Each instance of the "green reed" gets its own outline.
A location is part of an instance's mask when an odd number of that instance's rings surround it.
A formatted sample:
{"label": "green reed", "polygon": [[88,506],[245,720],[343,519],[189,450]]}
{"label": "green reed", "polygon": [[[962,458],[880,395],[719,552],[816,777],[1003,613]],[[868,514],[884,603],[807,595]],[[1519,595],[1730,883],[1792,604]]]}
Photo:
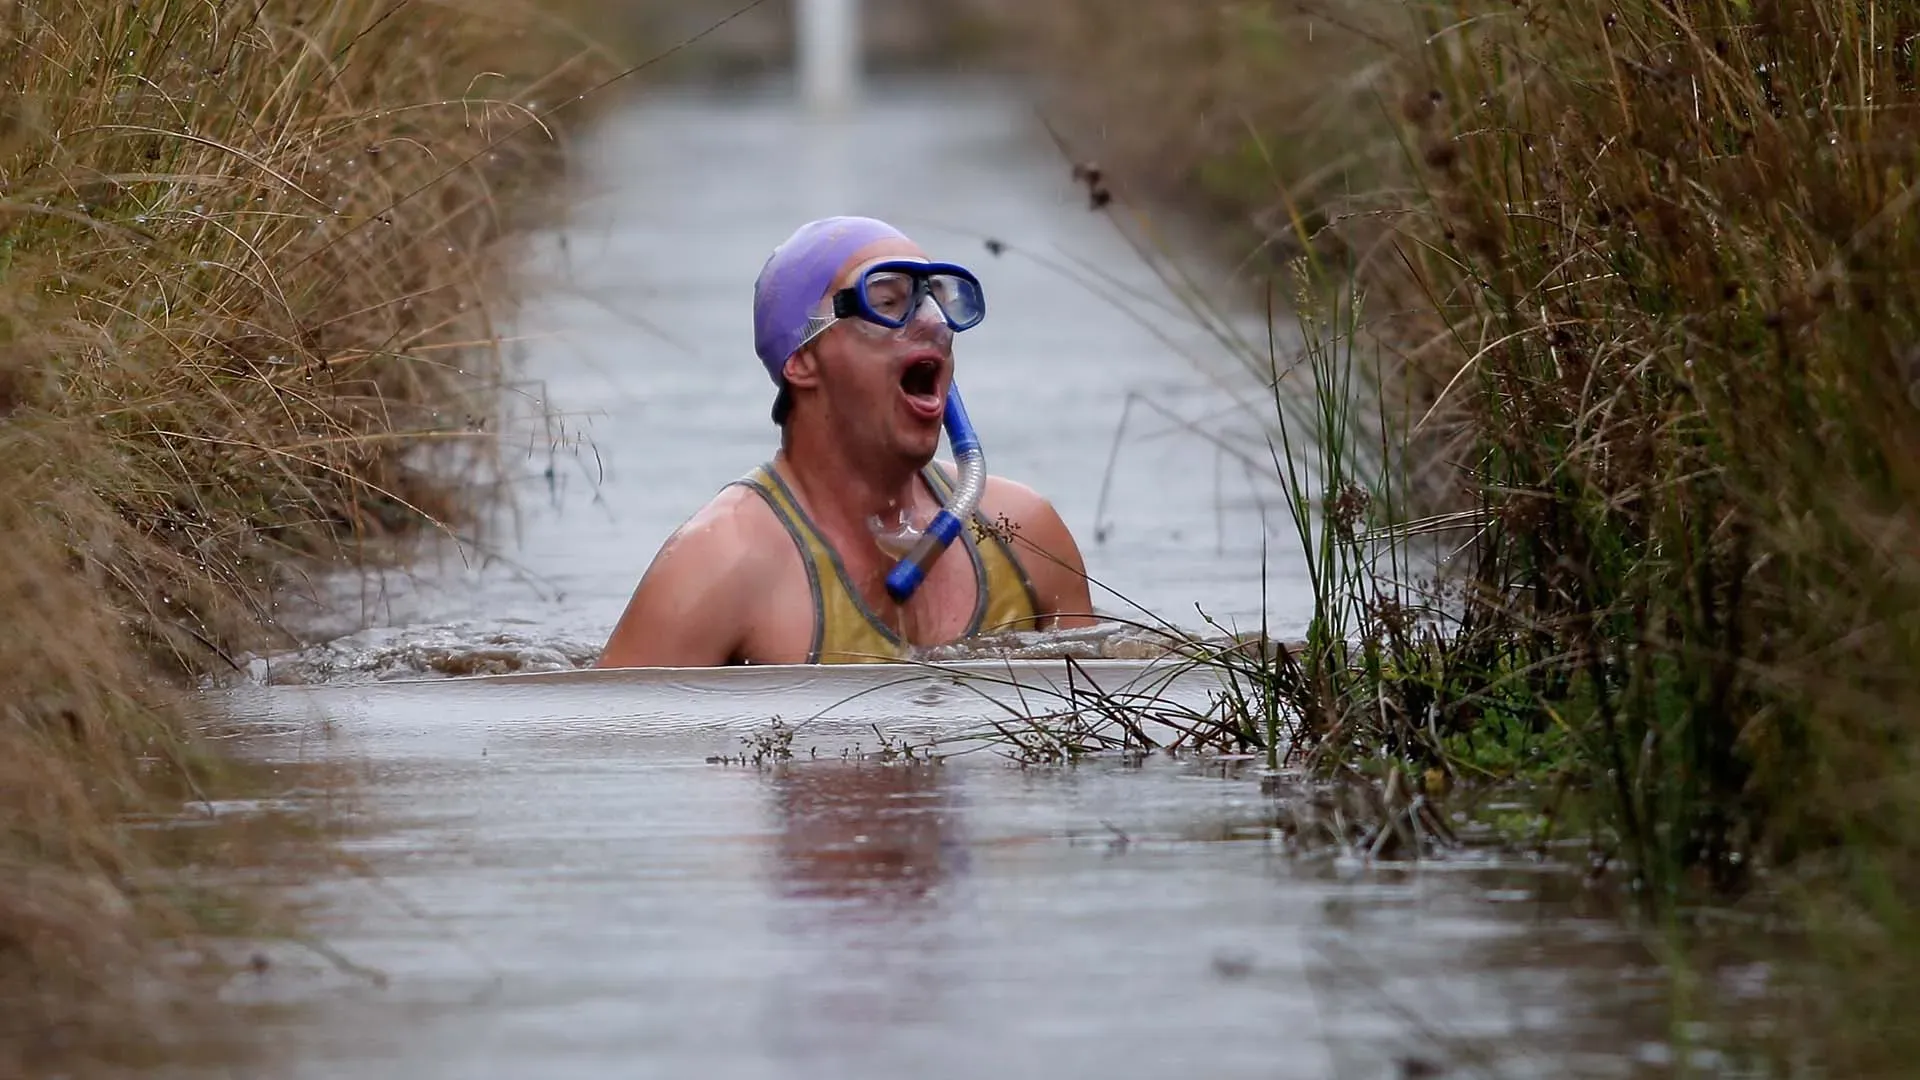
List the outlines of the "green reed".
{"label": "green reed", "polygon": [[[1598,855],[1663,918],[1707,902],[1789,914],[1809,935],[1794,968],[1829,1068],[1853,1076],[1895,1071],[1916,1047],[1899,1009],[1920,983],[1920,928],[1908,903],[1920,876],[1920,290],[1920,9],[1890,0],[1769,0],[1191,4],[1163,0],[1104,22],[1093,4],[1060,4],[1037,25],[1068,92],[1063,114],[1128,120],[1097,152],[1111,176],[1224,212],[1235,248],[1305,284],[1307,345],[1296,398],[1320,403],[1312,432],[1276,408],[1277,478],[1294,509],[1317,592],[1313,635],[1281,690],[1304,718],[1305,755],[1323,766],[1391,760],[1460,783],[1518,780],[1565,793],[1594,835]],[[1335,414],[1351,400],[1331,359],[1336,348],[1377,407],[1389,450],[1363,469],[1349,456],[1366,438]],[[1335,512],[1350,480],[1367,494],[1371,528],[1348,539]],[[1453,556],[1429,584],[1396,593],[1422,562],[1428,544]]]}

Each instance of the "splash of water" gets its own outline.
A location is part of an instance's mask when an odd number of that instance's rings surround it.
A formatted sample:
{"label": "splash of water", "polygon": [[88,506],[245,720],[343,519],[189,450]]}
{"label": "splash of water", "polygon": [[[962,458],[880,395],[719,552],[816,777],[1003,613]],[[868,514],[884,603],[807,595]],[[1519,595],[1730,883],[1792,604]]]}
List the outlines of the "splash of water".
{"label": "splash of water", "polygon": [[540,631],[528,632],[469,623],[433,626],[366,630],[288,653],[250,658],[242,680],[257,685],[353,684],[403,679],[423,679],[572,670],[589,666],[597,659],[602,643]]}
{"label": "splash of water", "polygon": [[[248,658],[238,682],[254,685],[349,685],[398,680],[564,671],[590,667],[597,660],[602,642],[530,627],[526,630],[468,622],[417,627],[365,630],[285,653]],[[1182,643],[1176,638],[1128,625],[1109,623],[1079,629],[995,633],[918,651],[916,661],[1091,659],[1143,660],[1161,658]]]}

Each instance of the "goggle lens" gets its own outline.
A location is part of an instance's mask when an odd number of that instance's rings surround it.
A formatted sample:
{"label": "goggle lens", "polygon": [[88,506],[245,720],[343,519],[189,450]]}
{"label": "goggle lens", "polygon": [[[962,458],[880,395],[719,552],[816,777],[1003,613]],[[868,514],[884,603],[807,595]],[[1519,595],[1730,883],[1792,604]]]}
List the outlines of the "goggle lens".
{"label": "goggle lens", "polygon": [[926,299],[932,298],[947,326],[958,332],[979,324],[985,314],[984,295],[977,279],[966,269],[946,263],[888,262],[869,268],[855,285],[835,296],[834,314],[839,317],[855,316],[896,329],[910,322]]}

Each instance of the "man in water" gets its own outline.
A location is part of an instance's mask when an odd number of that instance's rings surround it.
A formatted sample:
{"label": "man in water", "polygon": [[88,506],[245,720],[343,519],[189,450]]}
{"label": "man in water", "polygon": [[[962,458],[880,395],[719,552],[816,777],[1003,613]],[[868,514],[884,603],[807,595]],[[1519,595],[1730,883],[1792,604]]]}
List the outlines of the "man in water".
{"label": "man in water", "polygon": [[924,528],[954,487],[953,468],[935,462],[954,365],[953,334],[976,324],[984,309],[978,284],[966,271],[930,262],[921,248],[894,228],[871,218],[839,217],[808,223],[775,250],[755,283],[755,348],[779,391],[772,414],[783,435],[775,460],[727,487],[668,538],[645,573],[599,659],[599,667],[858,662],[902,658],[913,648],[949,643],[987,631],[1088,625],[1094,620],[1082,557],[1064,522],[1046,498],[1015,482],[989,476],[973,520],[904,605],[890,598],[884,580],[896,562],[902,523]]}

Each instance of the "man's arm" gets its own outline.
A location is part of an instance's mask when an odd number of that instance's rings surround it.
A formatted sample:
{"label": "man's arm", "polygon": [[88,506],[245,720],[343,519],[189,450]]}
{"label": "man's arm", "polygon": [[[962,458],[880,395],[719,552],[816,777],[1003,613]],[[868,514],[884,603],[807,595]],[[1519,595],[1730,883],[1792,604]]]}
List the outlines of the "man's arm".
{"label": "man's arm", "polygon": [[1011,545],[1035,590],[1043,628],[1069,628],[1087,626],[1096,622],[1083,557],[1070,531],[1050,501],[1024,485],[995,476],[989,479],[983,498],[984,510],[990,521],[1006,520],[1013,528]]}
{"label": "man's arm", "polygon": [[715,519],[719,508],[709,507],[674,533],[662,546],[636,589],[597,662],[596,667],[696,667],[725,665],[733,660],[745,636],[749,575],[741,572],[745,550],[738,540],[736,523]]}

